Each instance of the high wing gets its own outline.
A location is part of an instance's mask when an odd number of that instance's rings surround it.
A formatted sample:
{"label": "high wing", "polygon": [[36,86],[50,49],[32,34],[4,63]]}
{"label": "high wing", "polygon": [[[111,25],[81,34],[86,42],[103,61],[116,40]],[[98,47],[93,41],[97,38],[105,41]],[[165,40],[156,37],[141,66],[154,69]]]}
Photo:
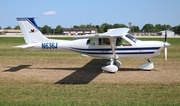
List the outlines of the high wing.
{"label": "high wing", "polygon": [[116,56],[116,54],[113,43],[113,38],[119,37],[123,37],[122,36],[127,34],[130,29],[128,28],[116,28],[114,29],[108,29],[108,31],[104,33],[100,34],[93,34],[80,36],[76,36],[73,38],[78,39],[83,39],[87,38],[85,39],[90,38],[109,38],[111,47],[113,54],[114,59],[118,58]]}
{"label": "high wing", "polygon": [[107,32],[98,34],[91,34],[80,36],[76,36],[73,38],[78,39],[93,38],[106,38],[117,37],[121,37],[126,34],[127,34],[130,29],[128,28],[116,28],[114,29],[109,29]]}

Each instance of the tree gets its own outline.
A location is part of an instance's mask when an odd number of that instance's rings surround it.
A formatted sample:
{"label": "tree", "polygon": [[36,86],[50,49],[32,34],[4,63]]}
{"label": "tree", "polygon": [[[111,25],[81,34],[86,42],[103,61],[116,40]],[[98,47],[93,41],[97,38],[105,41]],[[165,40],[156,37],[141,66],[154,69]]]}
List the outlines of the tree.
{"label": "tree", "polygon": [[178,26],[172,27],[172,29],[175,33],[176,34],[180,34],[180,25]]}
{"label": "tree", "polygon": [[105,28],[107,24],[108,23],[104,23],[100,26],[99,30],[100,28],[100,33],[103,33]]}
{"label": "tree", "polygon": [[104,31],[102,27],[99,27],[98,32],[99,33],[103,33]]}
{"label": "tree", "polygon": [[99,25],[95,25],[94,27],[98,29],[99,29]]}
{"label": "tree", "polygon": [[9,25],[7,28],[3,28],[6,29],[12,29]]}
{"label": "tree", "polygon": [[164,24],[163,26],[162,24],[162,30],[168,30],[166,29],[171,30],[172,30],[172,27],[169,25]]}
{"label": "tree", "polygon": [[131,32],[140,32],[139,26],[131,26],[130,30],[131,28]]}
{"label": "tree", "polygon": [[80,28],[85,28],[86,26],[82,24],[81,23]]}
{"label": "tree", "polygon": [[163,29],[162,25],[160,24],[156,24],[155,27],[157,32],[164,30]]}
{"label": "tree", "polygon": [[86,28],[92,28],[94,27],[90,24],[88,24],[87,23]]}
{"label": "tree", "polygon": [[51,27],[47,26],[49,25],[45,25],[40,29],[43,34],[52,34],[52,30]]}
{"label": "tree", "polygon": [[109,24],[107,24],[104,29],[104,32],[107,32],[108,29],[112,29],[113,27],[113,25]]}
{"label": "tree", "polygon": [[16,25],[14,29],[20,29],[20,26],[18,24],[17,27]]}
{"label": "tree", "polygon": [[117,23],[112,26],[115,28],[120,28],[119,23],[118,25]]}
{"label": "tree", "polygon": [[74,25],[73,28],[80,28],[80,26]]}
{"label": "tree", "polygon": [[169,25],[163,24],[165,25],[157,24],[155,25],[156,31],[156,32],[163,31],[164,30],[168,30],[166,29],[171,30],[172,30],[172,27]]}
{"label": "tree", "polygon": [[179,34],[180,36],[180,24],[177,28],[177,34]]}
{"label": "tree", "polygon": [[0,25],[0,29],[3,29],[1,27]]}
{"label": "tree", "polygon": [[150,24],[145,24],[141,30],[141,31],[148,32],[156,32],[156,27],[155,29],[154,25]]}
{"label": "tree", "polygon": [[104,23],[100,26],[101,32],[101,33],[106,32],[107,32],[108,29],[112,29],[113,27],[113,25],[105,23]]}
{"label": "tree", "polygon": [[56,26],[55,30],[55,34],[62,34],[62,28],[59,24],[58,26]]}
{"label": "tree", "polygon": [[97,25],[94,27],[97,28],[98,33],[103,33],[103,29],[99,27],[101,26]]}
{"label": "tree", "polygon": [[116,23],[113,25],[113,28],[126,28],[128,27],[124,24],[120,24]]}

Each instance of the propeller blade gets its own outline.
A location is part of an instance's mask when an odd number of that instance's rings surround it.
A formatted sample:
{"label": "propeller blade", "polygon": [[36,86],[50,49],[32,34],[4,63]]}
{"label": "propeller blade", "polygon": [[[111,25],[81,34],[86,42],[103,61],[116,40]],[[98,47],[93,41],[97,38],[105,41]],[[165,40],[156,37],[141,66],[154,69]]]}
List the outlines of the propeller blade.
{"label": "propeller blade", "polygon": [[167,61],[167,47],[165,47],[165,61]]}
{"label": "propeller blade", "polygon": [[167,30],[165,30],[165,42],[167,42]]}
{"label": "propeller blade", "polygon": [[165,30],[165,40],[164,44],[165,50],[164,48],[165,52],[165,61],[167,61],[167,46],[171,46],[170,45],[167,41],[167,30]]}

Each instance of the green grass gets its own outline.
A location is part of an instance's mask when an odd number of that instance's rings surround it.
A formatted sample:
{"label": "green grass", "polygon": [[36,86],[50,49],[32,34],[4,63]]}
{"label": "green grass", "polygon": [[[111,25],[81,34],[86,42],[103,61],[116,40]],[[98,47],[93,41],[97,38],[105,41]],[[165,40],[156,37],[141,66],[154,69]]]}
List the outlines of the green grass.
{"label": "green grass", "polygon": [[[61,56],[70,57],[79,56],[79,54],[70,52],[66,52],[60,51],[60,52],[56,50],[53,51],[49,50],[43,50],[32,52],[30,52],[24,49],[13,49],[12,46],[15,46],[20,45],[25,43],[23,38],[22,37],[18,38],[19,37],[15,38],[2,37],[1,39],[0,37],[0,47],[1,53],[0,51],[0,56],[17,56],[15,57],[27,56],[46,57],[57,57]],[[180,38],[168,38],[168,42],[172,45],[169,47],[168,48],[168,57],[174,59],[180,58],[180,54],[179,56],[180,50],[180,42],[179,44]],[[138,38],[141,40],[145,40],[143,41],[149,40],[164,41],[164,38]],[[55,37],[51,39],[73,40],[73,38],[71,37]],[[161,56],[155,57],[156,58],[163,58],[164,55],[159,55]],[[160,52],[163,54],[164,54],[164,51]]]}
{"label": "green grass", "polygon": [[[24,38],[20,37],[1,37],[0,40],[0,56],[16,56],[14,57],[21,56],[19,57],[24,56],[30,56],[35,57],[33,56],[49,57],[54,56],[52,57],[65,56],[69,57],[74,56],[78,56],[76,55],[78,54],[69,52],[67,53],[68,52],[64,53],[63,51],[61,52],[59,52],[56,50],[53,51],[49,50],[40,51],[30,52],[25,49],[16,49],[11,47],[19,45],[24,44],[25,44]],[[53,37],[52,39],[70,40],[74,40],[73,39],[72,37]]]}
{"label": "green grass", "polygon": [[[167,84],[159,83],[126,83],[128,84],[120,83],[100,83],[100,82],[85,84],[57,84],[50,82],[43,82],[36,80],[31,80],[23,81],[13,80],[14,73],[8,72],[6,73],[12,75],[12,77],[6,78],[4,77],[0,78],[0,106],[89,106],[93,105],[98,106],[180,106],[180,82]],[[24,44],[24,38],[9,38],[3,37],[5,38],[0,38],[0,67],[7,66],[13,64],[17,64],[21,62],[36,61],[41,63],[43,61],[50,60],[49,62],[60,62],[68,63],[68,59],[72,59],[72,58],[76,61],[75,65],[78,64],[83,64],[85,58],[81,58],[80,54],[64,51],[48,51],[50,50],[30,52],[23,49],[15,49],[10,47],[14,46]],[[168,53],[170,61],[180,61],[180,46],[179,44],[180,38],[169,38],[168,41],[171,45],[168,49]],[[165,39],[157,38],[141,38],[141,40],[159,40],[163,41]],[[154,59],[160,61],[164,58],[162,54],[161,56],[154,57]],[[72,38],[57,38],[60,39],[72,40]]]}
{"label": "green grass", "polygon": [[[72,105],[76,105],[89,106],[93,105],[108,106],[118,106],[116,105],[125,106],[133,105],[138,106],[140,105],[145,106],[153,106],[151,105],[160,106],[179,106],[180,104],[180,92],[177,91],[180,90],[180,84],[121,84],[97,83],[93,83],[86,85],[57,85],[49,83],[42,83],[36,82],[26,83],[12,82],[12,83],[5,85],[2,84],[0,88],[1,89],[0,94],[1,94],[0,99],[0,105],[6,106],[13,105],[19,105],[17,106],[26,105],[30,105],[37,106],[46,105],[50,106],[67,105],[65,106]],[[6,88],[3,87],[6,86]]]}

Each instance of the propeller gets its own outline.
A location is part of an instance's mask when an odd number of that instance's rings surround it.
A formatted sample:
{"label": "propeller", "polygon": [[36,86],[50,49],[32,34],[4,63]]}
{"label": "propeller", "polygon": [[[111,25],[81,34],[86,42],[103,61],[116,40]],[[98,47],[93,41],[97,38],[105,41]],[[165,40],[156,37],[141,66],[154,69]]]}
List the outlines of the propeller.
{"label": "propeller", "polygon": [[164,48],[165,52],[165,61],[167,61],[167,54],[168,56],[167,51],[167,46],[171,46],[170,45],[167,41],[167,30],[165,30],[165,39],[164,44],[165,50]]}

